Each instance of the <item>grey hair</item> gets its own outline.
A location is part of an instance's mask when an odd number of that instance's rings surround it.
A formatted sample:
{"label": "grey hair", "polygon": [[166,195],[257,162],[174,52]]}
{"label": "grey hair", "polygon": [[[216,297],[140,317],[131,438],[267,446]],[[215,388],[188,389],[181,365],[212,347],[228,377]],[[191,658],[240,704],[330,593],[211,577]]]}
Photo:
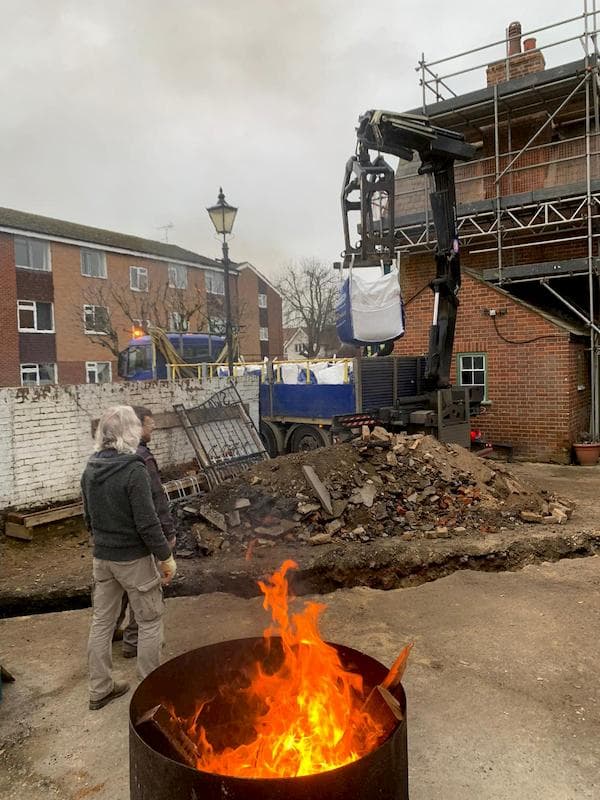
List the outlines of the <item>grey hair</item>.
{"label": "grey hair", "polygon": [[122,405],[108,408],[101,416],[95,434],[95,446],[96,452],[109,449],[114,449],[119,453],[135,453],[141,439],[142,427],[138,418],[131,406]]}

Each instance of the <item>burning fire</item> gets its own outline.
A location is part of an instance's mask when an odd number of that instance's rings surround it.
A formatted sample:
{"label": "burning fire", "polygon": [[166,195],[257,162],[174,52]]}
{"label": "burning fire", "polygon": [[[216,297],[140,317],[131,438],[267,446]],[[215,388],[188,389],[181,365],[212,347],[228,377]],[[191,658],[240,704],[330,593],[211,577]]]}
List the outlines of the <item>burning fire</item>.
{"label": "burning fire", "polygon": [[272,644],[272,636],[280,637],[283,650],[283,663],[274,673],[269,673],[261,663],[255,663],[253,673],[243,686],[225,686],[221,692],[235,708],[254,710],[247,726],[250,732],[238,746],[217,747],[210,741],[212,728],[203,724],[203,712],[212,701],[202,702],[193,719],[186,724],[188,735],[197,747],[197,769],[218,774],[250,778],[291,777],[314,774],[340,767],[361,757],[375,748],[382,738],[382,728],[361,708],[365,700],[361,676],[343,669],[337,650],[323,641],[318,631],[318,618],[326,606],[308,602],[301,613],[289,614],[287,572],[298,566],[288,559],[267,581],[258,583],[264,595],[263,607],[272,613],[272,624],[264,632],[265,639]]}

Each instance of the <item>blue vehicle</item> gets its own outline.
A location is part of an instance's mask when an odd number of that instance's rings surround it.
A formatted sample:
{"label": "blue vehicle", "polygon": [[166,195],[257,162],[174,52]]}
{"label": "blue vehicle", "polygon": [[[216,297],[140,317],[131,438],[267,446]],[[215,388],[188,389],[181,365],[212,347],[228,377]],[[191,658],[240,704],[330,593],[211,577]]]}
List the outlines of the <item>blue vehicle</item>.
{"label": "blue vehicle", "polygon": [[118,372],[119,376],[130,381],[137,381],[157,379],[165,380],[169,378],[167,364],[184,362],[190,364],[210,363],[215,361],[222,352],[225,344],[225,337],[208,333],[196,333],[160,332],[160,336],[143,335],[130,340],[127,348],[119,353]]}

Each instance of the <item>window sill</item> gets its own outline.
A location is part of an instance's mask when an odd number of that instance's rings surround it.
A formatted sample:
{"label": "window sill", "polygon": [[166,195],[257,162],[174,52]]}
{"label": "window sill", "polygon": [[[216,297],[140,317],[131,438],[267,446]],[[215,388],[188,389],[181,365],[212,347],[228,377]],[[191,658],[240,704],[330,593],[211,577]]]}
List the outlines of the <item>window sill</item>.
{"label": "window sill", "polygon": [[147,289],[142,289],[130,286],[130,290],[137,293],[148,293],[149,290],[146,288]]}
{"label": "window sill", "polygon": [[46,272],[51,273],[52,270],[49,268],[42,268],[32,267],[20,265],[15,265],[15,269],[20,269],[28,271],[42,272]]}
{"label": "window sill", "polygon": [[82,277],[85,277],[95,279],[100,279],[105,280],[107,279],[107,275],[89,275],[85,273],[81,273]]}
{"label": "window sill", "polygon": [[48,334],[54,334],[56,330],[44,330],[28,329],[24,329],[18,328],[18,332],[21,333],[27,333]]}
{"label": "window sill", "polygon": [[487,407],[491,407],[493,404],[494,403],[490,400],[483,400],[482,402],[481,400],[481,405]]}
{"label": "window sill", "polygon": [[96,331],[84,330],[84,334],[89,335],[105,336],[109,334],[108,333],[104,331]]}

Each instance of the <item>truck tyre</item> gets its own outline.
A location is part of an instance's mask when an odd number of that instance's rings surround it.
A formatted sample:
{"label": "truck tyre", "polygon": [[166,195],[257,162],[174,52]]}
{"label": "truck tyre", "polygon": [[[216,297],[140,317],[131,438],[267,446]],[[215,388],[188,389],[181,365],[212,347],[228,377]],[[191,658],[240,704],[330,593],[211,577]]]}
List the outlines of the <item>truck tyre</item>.
{"label": "truck tyre", "polygon": [[260,437],[264,445],[267,452],[272,459],[285,452],[285,439],[284,432],[279,425],[262,420],[260,423]]}
{"label": "truck tyre", "polygon": [[310,425],[299,425],[291,429],[288,439],[287,448],[287,452],[304,452],[314,450],[331,444],[331,439],[329,430]]}

